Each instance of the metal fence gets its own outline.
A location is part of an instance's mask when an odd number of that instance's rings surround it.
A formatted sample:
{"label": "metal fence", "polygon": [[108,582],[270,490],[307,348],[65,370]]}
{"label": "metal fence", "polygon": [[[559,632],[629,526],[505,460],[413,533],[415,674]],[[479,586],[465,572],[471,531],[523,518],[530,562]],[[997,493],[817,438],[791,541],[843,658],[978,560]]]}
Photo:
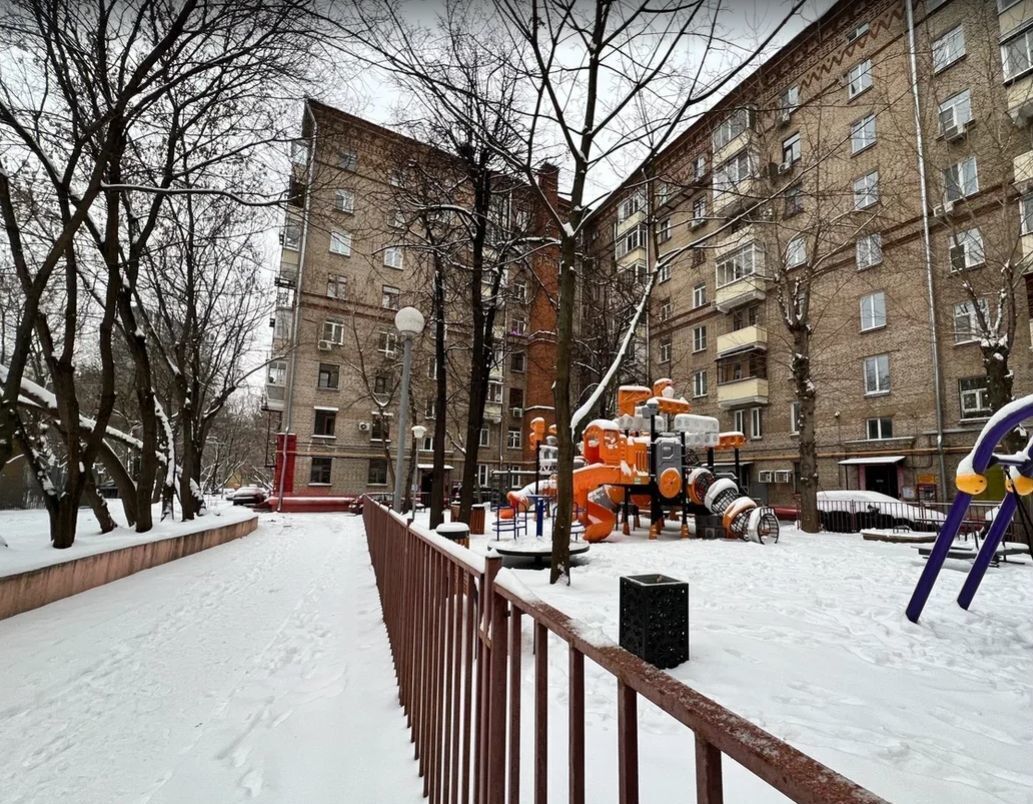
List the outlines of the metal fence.
{"label": "metal fence", "polygon": [[[379,504],[368,503],[362,512],[398,681],[400,701],[408,721],[426,797],[435,803],[516,804],[523,799],[543,804],[548,800],[548,763],[559,754],[548,745],[550,633],[566,644],[568,667],[568,802],[585,804],[585,659],[591,660],[612,677],[617,689],[618,723],[617,757],[620,803],[639,802],[638,703],[640,695],[692,731],[695,737],[696,801],[702,804],[723,802],[722,759],[724,754],[794,801],[827,804],[883,800],[630,653],[614,645],[593,642],[575,622],[548,604],[524,598],[497,556],[485,559],[413,526]],[[521,671],[524,618],[529,621],[533,647],[533,752],[521,753],[522,701]],[[532,791],[521,797],[521,766],[533,762]]]}

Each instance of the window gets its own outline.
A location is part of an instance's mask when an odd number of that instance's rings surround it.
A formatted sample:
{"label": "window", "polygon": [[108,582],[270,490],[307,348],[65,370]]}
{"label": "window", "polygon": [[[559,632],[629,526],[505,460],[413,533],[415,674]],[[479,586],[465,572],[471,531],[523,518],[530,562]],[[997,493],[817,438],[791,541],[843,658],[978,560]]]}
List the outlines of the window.
{"label": "window", "polygon": [[285,340],[290,338],[291,332],[292,318],[291,311],[286,309],[278,309],[275,313],[273,320],[274,329],[273,334],[274,339]]}
{"label": "window", "polygon": [[868,440],[880,440],[893,438],[893,427],[892,418],[888,417],[880,417],[866,419],[866,435]]}
{"label": "window", "polygon": [[390,331],[382,331],[378,333],[378,351],[387,356],[394,356],[397,349],[397,333]]}
{"label": "window", "polygon": [[799,434],[801,422],[801,403],[798,401],[793,401],[790,406],[790,419],[789,430],[790,434]]}
{"label": "window", "polygon": [[402,269],[403,265],[403,253],[401,247],[387,247],[384,252],[384,264],[389,267],[396,269]]}
{"label": "window", "polygon": [[266,384],[270,385],[279,386],[285,385],[287,370],[287,365],[286,361],[280,360],[269,362],[267,369],[267,375]]}
{"label": "window", "polygon": [[760,315],[759,313],[760,309],[759,305],[751,305],[751,306],[739,308],[733,311],[731,318],[733,332],[758,324]]}
{"label": "window", "polygon": [[784,215],[789,216],[803,211],[803,202],[802,185],[798,183],[787,188],[784,193]]}
{"label": "window", "polygon": [[346,150],[339,153],[338,164],[340,168],[353,172],[357,170],[358,157],[355,151],[350,150]]}
{"label": "window", "polygon": [[859,237],[855,246],[855,257],[858,270],[862,270],[878,264],[882,262],[882,245],[881,234],[876,233]]}
{"label": "window", "polygon": [[733,420],[732,431],[741,433],[745,435],[747,431],[746,422],[747,409],[741,409],[733,411]]}
{"label": "window", "polygon": [[386,416],[378,414],[373,414],[370,440],[382,441],[386,441],[390,439],[390,419]]}
{"label": "window", "polygon": [[373,392],[375,396],[386,396],[389,392],[389,383],[390,379],[388,375],[379,373],[374,376],[374,383]]}
{"label": "window", "polygon": [[338,189],[335,194],[335,208],[340,211],[350,213],[354,213],[354,201],[355,199],[354,192],[350,190]]}
{"label": "window", "polygon": [[436,419],[436,407],[435,400],[430,399],[425,402],[424,415],[426,419]]}
{"label": "window", "polygon": [[744,150],[725,162],[714,171],[713,178],[713,188],[715,193],[730,192],[740,183],[751,175],[751,166],[748,152]]}
{"label": "window", "polygon": [[672,342],[670,336],[665,336],[659,340],[659,354],[658,359],[660,363],[669,363],[671,360],[671,354]]}
{"label": "window", "polygon": [[329,274],[327,280],[327,290],[326,294],[328,298],[343,299],[347,298],[347,289],[348,281],[346,276],[335,274]]}
{"label": "window", "polygon": [[330,343],[340,345],[344,343],[345,335],[345,324],[340,321],[330,319],[323,321],[322,330],[322,337],[321,339]]}
{"label": "window", "polygon": [[511,354],[511,370],[515,372],[524,372],[526,368],[526,354],[522,351],[516,351]]}
{"label": "window", "polygon": [[703,247],[695,247],[691,249],[692,257],[692,266],[697,267],[701,265],[705,262],[705,253]]}
{"label": "window", "polygon": [[510,406],[513,407],[523,408],[524,404],[524,392],[522,388],[513,387],[515,388],[510,388],[509,393]]}
{"label": "window", "polygon": [[655,200],[658,207],[662,207],[667,204],[671,197],[671,188],[667,181],[657,181],[655,187]]}
{"label": "window", "polygon": [[308,142],[303,139],[291,141],[290,154],[291,160],[294,164],[301,165],[306,165],[308,157]]}
{"label": "window", "polygon": [[520,303],[525,303],[527,299],[527,285],[526,281],[518,280],[513,283],[513,300]]}
{"label": "window", "polygon": [[1020,201],[1020,217],[1021,231],[1024,235],[1033,233],[1033,193],[1023,197]]}
{"label": "window", "polygon": [[388,471],[387,460],[383,458],[371,458],[369,462],[367,481],[368,485],[386,486],[388,482]]}
{"label": "window", "polygon": [[721,258],[718,262],[716,268],[717,287],[722,287],[754,274],[759,253],[757,247],[751,243]]}
{"label": "window", "polygon": [[1026,30],[1003,44],[1001,48],[1001,56],[1006,80],[1014,78],[1030,69],[1033,64],[1033,28],[1027,28]]}
{"label": "window", "polygon": [[527,321],[523,318],[513,318],[510,324],[510,329],[509,327],[510,334],[519,335],[521,336],[526,334],[527,328]]}
{"label": "window", "polygon": [[985,259],[982,235],[978,227],[952,234],[948,239],[951,273],[982,265]]}
{"label": "window", "polygon": [[750,436],[752,440],[760,440],[763,436],[763,408],[757,407],[750,408]]}
{"label": "window", "polygon": [[1016,4],[1020,0],[997,0],[997,8],[999,13],[1004,11]]}
{"label": "window", "polygon": [[713,138],[713,148],[717,150],[723,147],[738,136],[751,125],[752,110],[745,108],[741,108],[734,111],[725,118],[714,133]]}
{"label": "window", "polygon": [[962,419],[975,418],[985,418],[990,416],[992,412],[990,404],[986,376],[965,378],[959,380],[959,386],[961,413]]}
{"label": "window", "polygon": [[693,328],[693,353],[697,353],[705,350],[707,346],[707,330],[706,326],[697,326]]}
{"label": "window", "polygon": [[807,260],[806,249],[806,238],[802,236],[791,239],[787,246],[786,252],[785,263],[787,268],[794,268],[805,264]]}
{"label": "window", "polygon": [[945,201],[952,202],[978,192],[978,176],[976,160],[975,156],[971,156],[943,170],[944,192]]}
{"label": "window", "polygon": [[854,209],[859,210],[864,209],[873,205],[879,201],[879,193],[878,182],[879,176],[878,171],[874,171],[854,181],[853,188]]}
{"label": "window", "polygon": [[672,311],[672,305],[671,300],[668,298],[662,300],[659,305],[658,320],[662,323],[667,321],[670,319]]}
{"label": "window", "polygon": [[487,394],[486,401],[490,403],[501,404],[503,399],[503,386],[501,382],[490,380],[487,387]]}
{"label": "window", "polygon": [[658,242],[666,242],[671,239],[672,233],[672,226],[670,217],[667,217],[659,222],[658,229]]}
{"label": "window", "polygon": [[668,281],[671,277],[671,265],[670,261],[662,261],[658,268],[657,275],[657,282],[662,283]]}
{"label": "window", "polygon": [[970,301],[961,302],[954,305],[954,338],[955,344],[967,343],[979,340],[984,329],[980,322],[980,313],[984,322],[989,318],[989,307],[985,299],[980,299],[978,305]]}
{"label": "window", "polygon": [[644,248],[646,241],[645,230],[642,226],[637,226],[622,236],[617,240],[615,253],[617,260],[637,249]]}
{"label": "window", "polygon": [[477,467],[477,482],[479,487],[485,487],[489,485],[491,468],[490,465],[484,464],[479,464]]}
{"label": "window", "polygon": [[852,67],[847,73],[846,78],[848,93],[848,98],[853,98],[872,86],[873,80],[870,59],[867,59]]}
{"label": "window", "polygon": [[332,409],[316,408],[315,411],[313,435],[319,437],[330,438],[334,437],[335,424],[337,412],[336,409]]}
{"label": "window", "polygon": [[520,428],[508,428],[507,433],[507,448],[512,449],[519,449],[522,445],[522,433]]}
{"label": "window", "polygon": [[783,141],[782,146],[782,164],[789,165],[798,161],[801,159],[801,137],[799,133],[795,133]]}
{"label": "window", "polygon": [[692,305],[693,309],[697,309],[703,306],[707,303],[706,283],[701,283],[694,286],[692,296]]}
{"label": "window", "polygon": [[313,457],[311,461],[310,476],[309,485],[330,485],[332,473],[332,457]]}
{"label": "window", "polygon": [[317,382],[317,388],[325,390],[337,390],[339,387],[340,373],[340,367],[335,364],[320,363],[318,367]]}
{"label": "window", "polygon": [[864,373],[864,383],[865,395],[875,395],[888,393],[890,389],[889,356],[885,354],[866,358],[863,363]]}
{"label": "window", "polygon": [[869,115],[855,122],[851,126],[851,153],[857,153],[875,144],[876,140],[876,120],[875,115]]}
{"label": "window", "polygon": [[885,327],[887,322],[885,293],[880,291],[863,296],[860,302],[861,332]]}
{"label": "window", "polygon": [[869,22],[862,22],[851,30],[846,36],[847,42],[852,42],[869,32]]}
{"label": "window", "polygon": [[352,236],[350,233],[338,231],[332,231],[330,235],[330,245],[329,249],[331,253],[337,254],[345,256],[350,256],[352,249]]}
{"label": "window", "polygon": [[939,131],[942,135],[947,129],[953,128],[960,129],[972,120],[971,97],[971,91],[967,89],[948,98],[939,105],[938,112]]}
{"label": "window", "polygon": [[433,443],[434,439],[434,435],[426,435],[421,441],[419,449],[422,451],[433,451],[434,447]]}
{"label": "window", "polygon": [[693,216],[692,225],[698,225],[705,220],[707,213],[706,197],[702,195],[697,197],[693,201]]}
{"label": "window", "polygon": [[406,213],[400,209],[393,209],[390,215],[390,226],[395,229],[404,229],[407,225],[407,220]]}
{"label": "window", "polygon": [[399,309],[400,296],[400,292],[399,288],[386,285],[382,285],[382,294],[381,307],[389,309]]}
{"label": "window", "polygon": [[642,209],[643,203],[643,199],[641,193],[637,193],[632,196],[624,200],[620,205],[618,211],[618,222],[623,222],[635,214]]}
{"label": "window", "polygon": [[934,72],[939,72],[955,62],[965,55],[965,40],[963,26],[959,25],[934,41],[933,46],[933,64]]}
{"label": "window", "polygon": [[693,177],[696,181],[701,179],[707,174],[707,157],[704,153],[696,156],[693,161]]}
{"label": "window", "polygon": [[490,431],[486,428],[480,428],[479,433],[478,443],[479,447],[486,447],[490,446]]}
{"label": "window", "polygon": [[287,216],[285,224],[283,238],[283,248],[291,250],[300,250],[302,230],[301,221],[295,217]]}
{"label": "window", "polygon": [[779,107],[781,112],[786,116],[793,112],[799,105],[799,86],[795,85],[788,88],[782,92],[779,98]]}
{"label": "window", "polygon": [[692,380],[693,398],[705,397],[708,391],[707,384],[707,370],[699,370],[692,373]]}

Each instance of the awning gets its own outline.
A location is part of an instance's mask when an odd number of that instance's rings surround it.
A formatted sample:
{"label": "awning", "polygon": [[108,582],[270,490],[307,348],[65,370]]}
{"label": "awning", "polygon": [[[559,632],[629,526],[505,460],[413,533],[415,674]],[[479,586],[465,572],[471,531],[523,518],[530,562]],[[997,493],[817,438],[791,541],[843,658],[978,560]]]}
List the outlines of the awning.
{"label": "awning", "polygon": [[905,456],[901,455],[894,455],[890,456],[878,456],[851,458],[840,461],[838,465],[845,466],[870,465],[891,464],[895,464],[905,460]]}
{"label": "awning", "polygon": [[[417,468],[421,470],[434,470],[434,464],[418,463]],[[454,469],[454,467],[447,464],[442,467],[444,471],[450,471]]]}

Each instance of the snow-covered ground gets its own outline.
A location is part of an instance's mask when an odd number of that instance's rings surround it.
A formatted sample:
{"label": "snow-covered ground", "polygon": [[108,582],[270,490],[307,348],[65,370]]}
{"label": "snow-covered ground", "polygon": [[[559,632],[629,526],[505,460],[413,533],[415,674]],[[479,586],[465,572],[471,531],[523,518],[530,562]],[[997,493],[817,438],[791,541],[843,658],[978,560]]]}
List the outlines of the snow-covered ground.
{"label": "snow-covered ground", "polygon": [[[80,508],[76,540],[70,548],[55,550],[50,543],[47,512],[41,509],[0,511],[0,535],[8,546],[0,546],[0,577],[27,571],[129,546],[175,537],[252,517],[254,513],[246,507],[228,505],[218,501],[206,515],[187,522],[177,520],[160,522],[160,504],[154,507],[154,527],[144,534],[123,526],[105,534],[101,534],[98,522],[89,508]],[[125,523],[120,500],[110,500],[109,509],[116,522]]]}
{"label": "snow-covered ground", "polygon": [[313,804],[419,802],[422,789],[401,710],[360,518],[351,515],[262,515],[260,528],[252,535],[0,622],[0,802],[15,803],[210,802],[261,801]]}
{"label": "snow-covered ground", "polygon": [[[989,571],[969,613],[954,602],[970,563],[948,561],[918,627],[905,620],[904,609],[922,565],[913,546],[865,542],[860,535],[810,535],[787,528],[777,545],[721,541],[679,540],[675,529],[652,543],[642,533],[594,544],[572,573],[572,586],[549,586],[546,570],[516,569],[515,574],[532,592],[617,641],[619,576],[660,572],[690,582],[690,661],[672,672],[676,677],[871,790],[894,802],[1033,802],[1033,565],[1012,563]],[[663,800],[679,789],[686,798],[692,788],[692,746],[685,729],[648,705],[640,711],[643,800]],[[590,793],[610,801],[616,788],[616,691],[612,679],[589,663],[586,669]],[[560,729],[552,739],[564,739],[567,651],[557,644],[549,654],[557,708],[551,719]],[[783,801],[742,772],[727,771],[728,801]],[[474,537],[472,548],[484,554],[495,537]],[[562,768],[553,768],[552,784],[563,790]],[[532,694],[529,672],[524,696]],[[532,667],[528,651],[523,667]],[[514,566],[531,567],[517,558]]]}

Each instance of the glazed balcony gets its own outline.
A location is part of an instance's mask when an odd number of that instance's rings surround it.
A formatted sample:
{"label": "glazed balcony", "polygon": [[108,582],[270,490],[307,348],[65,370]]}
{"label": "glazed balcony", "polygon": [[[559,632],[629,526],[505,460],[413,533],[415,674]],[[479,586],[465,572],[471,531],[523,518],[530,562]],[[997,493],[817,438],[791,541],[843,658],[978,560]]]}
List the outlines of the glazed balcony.
{"label": "glazed balcony", "polygon": [[768,334],[764,327],[757,325],[752,325],[718,336],[716,345],[718,358],[720,357],[751,350],[767,350]]}
{"label": "glazed balcony", "polygon": [[765,299],[770,284],[769,280],[758,274],[754,273],[743,277],[728,284],[718,287],[715,293],[714,304],[716,308],[722,312],[727,312],[746,303]]}

